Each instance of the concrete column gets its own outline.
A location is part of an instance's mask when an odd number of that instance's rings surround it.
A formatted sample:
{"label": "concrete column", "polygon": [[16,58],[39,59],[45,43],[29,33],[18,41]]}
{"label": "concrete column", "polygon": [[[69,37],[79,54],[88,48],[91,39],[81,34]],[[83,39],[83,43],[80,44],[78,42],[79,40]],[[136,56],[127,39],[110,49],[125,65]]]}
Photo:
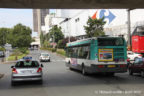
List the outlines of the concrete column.
{"label": "concrete column", "polygon": [[128,49],[131,50],[131,28],[130,15],[130,10],[132,9],[128,9],[127,12],[128,18],[127,16],[128,20],[127,24],[128,26]]}

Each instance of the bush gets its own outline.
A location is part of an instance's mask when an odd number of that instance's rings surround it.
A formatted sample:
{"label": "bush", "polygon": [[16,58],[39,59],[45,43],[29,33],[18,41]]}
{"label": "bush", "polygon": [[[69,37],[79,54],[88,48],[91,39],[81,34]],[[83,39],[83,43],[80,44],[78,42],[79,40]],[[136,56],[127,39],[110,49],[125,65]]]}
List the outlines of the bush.
{"label": "bush", "polygon": [[13,53],[12,52],[11,56],[18,56],[22,54],[22,53],[18,48],[16,49],[15,49]]}
{"label": "bush", "polygon": [[63,44],[63,40],[59,40],[58,43],[57,47],[60,48],[64,48],[65,45]]}
{"label": "bush", "polygon": [[1,51],[6,51],[5,48],[1,47],[0,50]]}
{"label": "bush", "polygon": [[56,48],[52,48],[52,52],[56,52],[58,50]]}
{"label": "bush", "polygon": [[62,55],[65,56],[66,54],[66,53],[64,49],[59,49],[58,48],[57,53]]}
{"label": "bush", "polygon": [[21,51],[19,52],[23,52],[21,53],[26,54],[28,49],[29,48],[23,47],[18,49]]}

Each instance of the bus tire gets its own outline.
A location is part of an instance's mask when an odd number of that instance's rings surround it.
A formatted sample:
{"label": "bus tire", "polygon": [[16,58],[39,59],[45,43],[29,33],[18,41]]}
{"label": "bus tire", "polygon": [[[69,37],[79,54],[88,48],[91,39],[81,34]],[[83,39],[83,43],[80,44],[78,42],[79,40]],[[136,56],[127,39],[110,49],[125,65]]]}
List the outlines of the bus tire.
{"label": "bus tire", "polygon": [[73,68],[69,67],[69,70],[73,70]]}
{"label": "bus tire", "polygon": [[82,63],[82,73],[85,77],[87,74],[87,73],[85,69],[85,67]]}
{"label": "bus tire", "polygon": [[106,74],[109,76],[114,76],[116,74],[114,72],[110,72]]}

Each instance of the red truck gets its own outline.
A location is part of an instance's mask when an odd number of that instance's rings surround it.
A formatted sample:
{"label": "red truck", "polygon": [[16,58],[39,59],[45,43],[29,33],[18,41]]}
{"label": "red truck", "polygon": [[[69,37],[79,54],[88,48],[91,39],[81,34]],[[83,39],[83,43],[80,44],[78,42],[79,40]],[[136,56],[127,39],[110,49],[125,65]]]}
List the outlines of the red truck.
{"label": "red truck", "polygon": [[137,26],[134,31],[132,35],[132,51],[136,53],[142,53],[143,55],[144,51],[144,26]]}

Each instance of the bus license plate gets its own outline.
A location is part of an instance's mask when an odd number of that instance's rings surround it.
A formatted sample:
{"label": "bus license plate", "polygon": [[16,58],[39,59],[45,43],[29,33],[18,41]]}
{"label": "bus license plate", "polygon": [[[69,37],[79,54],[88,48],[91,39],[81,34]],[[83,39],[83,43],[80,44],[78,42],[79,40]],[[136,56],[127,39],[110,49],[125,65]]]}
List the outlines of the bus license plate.
{"label": "bus license plate", "polygon": [[117,66],[114,65],[108,65],[109,68],[113,68]]}

